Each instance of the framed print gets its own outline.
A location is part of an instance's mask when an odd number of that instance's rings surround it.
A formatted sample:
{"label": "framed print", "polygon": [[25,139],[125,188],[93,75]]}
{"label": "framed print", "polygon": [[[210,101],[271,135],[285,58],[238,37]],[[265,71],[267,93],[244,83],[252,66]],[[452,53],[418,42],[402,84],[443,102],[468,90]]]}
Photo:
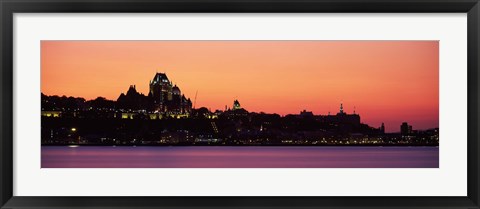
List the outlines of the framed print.
{"label": "framed print", "polygon": [[478,208],[478,69],[478,1],[336,1],[158,1],[141,2],[125,1],[35,1],[1,1],[2,12],[1,171],[1,208],[116,208],[211,208],[318,208]]}
{"label": "framed print", "polygon": [[[438,41],[185,41],[98,41],[41,41],[41,48],[41,97],[42,168],[439,168],[439,146]],[[160,56],[162,65],[178,67],[172,73],[155,72],[151,79],[131,81],[133,76],[151,73],[151,69],[128,71],[120,67],[139,64],[135,54],[143,58],[140,62],[155,66]],[[355,106],[339,103],[336,111],[319,113],[341,97],[360,102]],[[380,101],[375,98],[390,98],[382,103],[383,108],[365,109],[362,116],[359,106],[372,107]],[[101,91],[105,93],[93,98],[62,96],[66,92],[79,95],[97,94]],[[124,93],[118,93],[117,83],[132,83]],[[391,76],[403,80],[395,84],[391,84]],[[346,56],[350,61],[344,64],[337,63]],[[196,64],[183,66],[185,59]],[[100,64],[110,57],[116,61]],[[359,81],[348,79],[344,76],[355,76]],[[328,53],[331,61],[320,58]],[[383,86],[382,91],[372,90],[376,86]],[[397,63],[397,66],[382,64],[379,60],[385,63]],[[94,84],[93,88],[85,87],[85,83]],[[378,62],[376,66],[360,64]],[[122,72],[127,75],[111,77]],[[318,93],[309,92],[313,87]],[[61,55],[63,64],[58,63]],[[116,86],[108,91],[108,86]],[[303,106],[310,109],[297,109]],[[396,97],[390,97],[395,91]]]}

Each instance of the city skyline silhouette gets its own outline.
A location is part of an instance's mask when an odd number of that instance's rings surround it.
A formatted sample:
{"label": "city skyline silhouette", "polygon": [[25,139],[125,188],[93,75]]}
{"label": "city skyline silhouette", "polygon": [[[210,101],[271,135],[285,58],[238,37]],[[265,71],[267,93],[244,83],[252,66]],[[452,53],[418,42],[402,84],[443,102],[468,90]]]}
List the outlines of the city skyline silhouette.
{"label": "city skyline silhouette", "polygon": [[354,111],[362,116],[362,122],[378,128],[384,122],[388,133],[398,130],[402,122],[409,121],[417,130],[438,127],[439,114],[438,97],[438,41],[137,41],[42,41],[42,72],[42,94],[51,95],[82,97],[88,100],[101,96],[116,101],[120,93],[126,93],[130,85],[135,85],[139,93],[148,94],[148,83],[154,73],[161,72],[168,74],[174,84],[178,85],[186,96],[193,100],[198,91],[196,107],[207,107],[213,111],[218,109],[223,110],[226,105],[231,107],[233,99],[237,98],[248,111],[255,112],[277,113],[281,115],[296,114],[303,110],[311,111],[317,115],[337,114],[339,103],[343,103],[345,111],[350,114]]}

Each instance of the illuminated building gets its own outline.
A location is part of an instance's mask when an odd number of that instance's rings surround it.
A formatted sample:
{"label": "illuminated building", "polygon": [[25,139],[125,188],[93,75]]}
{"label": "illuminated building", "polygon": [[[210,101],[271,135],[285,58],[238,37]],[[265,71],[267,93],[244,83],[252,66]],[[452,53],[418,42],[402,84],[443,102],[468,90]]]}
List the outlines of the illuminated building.
{"label": "illuminated building", "polygon": [[60,117],[62,112],[60,111],[41,111],[41,115],[45,117]]}
{"label": "illuminated building", "polygon": [[164,113],[168,113],[174,117],[183,116],[187,116],[191,112],[192,104],[191,100],[186,98],[181,92],[180,88],[176,85],[173,85],[165,73],[156,73],[155,77],[150,82],[150,87],[149,96],[153,102],[154,110],[158,112]]}
{"label": "illuminated building", "polygon": [[233,106],[233,110],[237,110],[241,109],[241,108],[240,104],[238,100],[234,100]]}
{"label": "illuminated building", "polygon": [[155,77],[150,82],[150,90],[149,94],[153,99],[154,106],[157,111],[165,112],[167,111],[166,104],[167,102],[172,100],[173,98],[173,86],[171,82],[168,78],[166,74],[162,73],[156,73]]}

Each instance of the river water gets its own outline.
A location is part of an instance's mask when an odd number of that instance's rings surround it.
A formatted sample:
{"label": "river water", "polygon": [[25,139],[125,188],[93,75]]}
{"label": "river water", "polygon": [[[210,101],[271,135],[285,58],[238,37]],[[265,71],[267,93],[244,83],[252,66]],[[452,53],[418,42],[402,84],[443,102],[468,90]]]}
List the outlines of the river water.
{"label": "river water", "polygon": [[351,146],[337,147],[326,146],[306,147],[242,146],[237,147],[219,146],[172,146],[168,147],[126,146],[42,146],[41,151],[41,168],[439,168],[439,147],[355,147]]}

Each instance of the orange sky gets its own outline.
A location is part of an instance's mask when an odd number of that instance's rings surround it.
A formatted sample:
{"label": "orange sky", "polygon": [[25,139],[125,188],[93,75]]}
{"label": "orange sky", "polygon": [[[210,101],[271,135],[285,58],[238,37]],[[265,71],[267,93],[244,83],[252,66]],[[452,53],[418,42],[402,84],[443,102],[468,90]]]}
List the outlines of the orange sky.
{"label": "orange sky", "polygon": [[352,113],[355,106],[362,122],[377,128],[384,121],[388,132],[399,132],[401,122],[406,121],[413,125],[414,130],[438,127],[439,113],[439,41],[41,41],[41,91],[47,95],[64,95],[91,99],[101,96],[114,100],[132,84],[136,85],[138,91],[147,95],[149,82],[157,72],[165,72],[170,79],[179,86],[182,92],[193,100],[198,89],[196,107],[208,106],[211,110],[224,109],[225,105],[231,106],[236,97],[247,111],[285,114],[298,113],[304,109],[320,114],[337,113],[341,101],[347,113]]}

